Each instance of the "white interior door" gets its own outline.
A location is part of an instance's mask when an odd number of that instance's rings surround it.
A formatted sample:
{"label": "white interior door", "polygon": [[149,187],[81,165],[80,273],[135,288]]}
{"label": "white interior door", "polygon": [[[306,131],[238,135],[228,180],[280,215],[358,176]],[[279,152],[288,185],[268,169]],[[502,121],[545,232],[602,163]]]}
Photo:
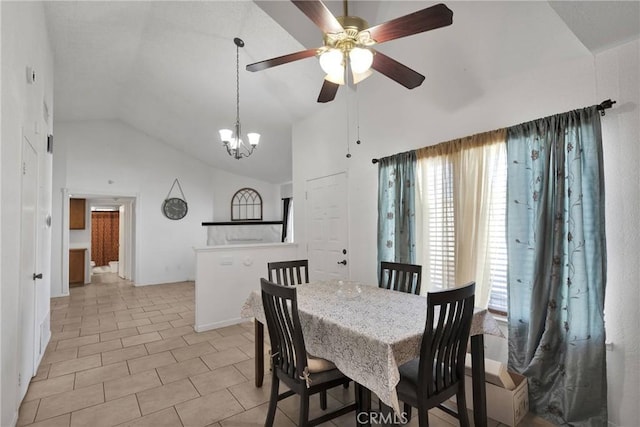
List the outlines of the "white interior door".
{"label": "white interior door", "polygon": [[349,273],[347,197],[347,184],[346,173],[340,173],[334,175],[308,180],[306,184],[306,204],[307,208],[306,221],[306,227],[308,239],[308,253],[310,268],[310,280],[345,279],[349,277]]}
{"label": "white interior door", "polygon": [[20,323],[18,327],[19,334],[18,339],[19,344],[18,353],[20,366],[19,379],[19,401],[23,398],[26,393],[29,383],[35,372],[36,349],[35,340],[36,335],[35,312],[35,291],[37,240],[37,202],[38,180],[38,158],[37,153],[28,138],[24,135],[22,147],[21,211],[20,273],[19,296]]}

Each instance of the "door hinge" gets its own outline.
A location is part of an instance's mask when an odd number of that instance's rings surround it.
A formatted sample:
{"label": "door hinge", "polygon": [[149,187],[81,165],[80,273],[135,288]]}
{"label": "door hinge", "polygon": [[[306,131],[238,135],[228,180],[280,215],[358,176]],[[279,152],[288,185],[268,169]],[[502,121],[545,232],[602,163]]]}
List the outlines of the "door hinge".
{"label": "door hinge", "polygon": [[21,373],[19,373],[18,376],[18,386],[21,387],[22,383]]}
{"label": "door hinge", "polygon": [[308,193],[309,192],[305,191],[305,200],[309,199],[308,198]]}
{"label": "door hinge", "polygon": [[23,162],[22,167],[22,174],[25,175],[26,175],[26,162]]}

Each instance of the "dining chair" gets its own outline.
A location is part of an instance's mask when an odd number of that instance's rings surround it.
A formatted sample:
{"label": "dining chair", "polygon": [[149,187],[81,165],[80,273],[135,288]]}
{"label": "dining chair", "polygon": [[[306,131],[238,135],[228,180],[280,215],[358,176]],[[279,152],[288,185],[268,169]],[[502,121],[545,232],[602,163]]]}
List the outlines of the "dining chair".
{"label": "dining chair", "polygon": [[[268,270],[268,280],[275,283],[286,286],[299,285],[297,284],[309,283],[309,275],[308,260],[295,260],[291,261],[270,262],[267,264]],[[320,403],[321,409],[325,410],[327,407],[327,395],[326,391],[320,392]],[[348,384],[344,387],[347,388]]]}
{"label": "dining chair", "polygon": [[408,264],[382,261],[380,266],[379,287],[392,290],[419,295],[420,291],[422,267],[421,265]]}
{"label": "dining chair", "polygon": [[289,261],[269,262],[267,266],[268,268],[268,280],[281,285],[288,286],[305,283],[309,283],[309,271],[308,260],[295,260]]}
{"label": "dining chair", "polygon": [[[411,418],[411,406],[418,409],[419,427],[428,427],[428,410],[437,407],[459,419],[460,425],[465,427],[470,426],[466,407],[465,384],[465,355],[473,317],[474,303],[475,283],[471,282],[463,287],[427,294],[427,317],[420,350],[420,357],[400,366],[400,381],[397,386],[398,398],[405,403],[404,408],[407,418]],[[455,395],[457,402],[457,412],[446,407],[441,403]]]}
{"label": "dining chair", "polygon": [[[349,382],[348,378],[329,361],[318,358],[310,358],[306,351],[303,334],[299,318],[297,303],[297,288],[276,284],[262,278],[261,282],[262,298],[266,321],[271,342],[272,353],[271,358],[272,372],[271,393],[265,427],[273,426],[277,402],[294,394],[298,394],[300,398],[299,417],[298,427],[314,426],[343,415],[358,408],[355,402],[309,421],[309,396]],[[290,389],[279,394],[279,384],[280,380]]]}

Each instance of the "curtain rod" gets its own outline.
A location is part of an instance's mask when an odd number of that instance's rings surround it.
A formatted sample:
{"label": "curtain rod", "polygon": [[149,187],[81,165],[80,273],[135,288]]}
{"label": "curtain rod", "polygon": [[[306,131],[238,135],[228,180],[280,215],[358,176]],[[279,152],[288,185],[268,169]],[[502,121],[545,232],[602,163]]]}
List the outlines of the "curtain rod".
{"label": "curtain rod", "polygon": [[597,109],[601,112],[601,116],[605,116],[605,110],[613,107],[613,104],[617,103],[616,102],[616,101],[609,99],[608,99],[598,104]]}
{"label": "curtain rod", "polygon": [[[607,99],[607,100],[603,101],[599,104],[596,107],[598,111],[600,111],[601,116],[605,116],[605,110],[613,107],[613,106],[616,102],[615,100]],[[376,164],[378,163],[380,159],[376,158],[372,159],[372,164]]]}

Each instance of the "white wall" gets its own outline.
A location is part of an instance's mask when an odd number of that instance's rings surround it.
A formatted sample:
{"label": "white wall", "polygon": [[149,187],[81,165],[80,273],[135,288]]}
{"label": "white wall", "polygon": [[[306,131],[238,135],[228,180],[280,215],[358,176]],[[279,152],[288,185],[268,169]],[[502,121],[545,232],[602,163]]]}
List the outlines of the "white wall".
{"label": "white wall", "polygon": [[[359,89],[361,146],[351,143],[351,159],[344,157],[347,151],[345,103],[345,87],[341,88],[336,100],[319,113],[295,125],[293,129],[293,174],[294,200],[304,200],[305,182],[310,179],[328,175],[346,170],[348,175],[350,270],[352,279],[376,282],[377,188],[377,166],[371,164],[371,159],[386,156],[456,138],[503,127],[596,103],[593,81],[593,57],[587,54],[583,58],[569,60],[553,66],[528,69],[521,79],[511,76],[502,81],[487,81],[482,91],[484,97],[456,110],[444,110],[426,100],[415,92],[410,92],[399,86],[382,85],[376,92]],[[295,235],[301,249],[306,248],[305,209],[298,205],[295,211]]]}
{"label": "white wall", "polygon": [[[136,284],[142,285],[191,280],[195,278],[195,261],[191,247],[204,245],[207,235],[201,224],[202,219],[210,217],[212,195],[210,187],[210,167],[118,121],[96,121],[92,122],[66,122],[56,123],[54,169],[63,169],[64,173],[54,176],[54,192],[61,200],[64,187],[71,193],[103,195],[133,195],[137,196],[135,223],[135,265],[133,275]],[[175,178],[179,179],[189,207],[188,215],[180,221],[169,220],[162,215],[161,206]],[[59,215],[53,231],[63,237],[62,219]],[[55,259],[62,259],[54,253],[61,250],[60,246],[53,249]],[[64,283],[58,283],[58,289],[64,289]],[[61,274],[56,278],[62,281]]]}
{"label": "white wall", "polygon": [[[43,275],[43,281],[37,281],[36,292],[36,340],[40,341],[40,323],[46,327],[44,341],[48,339],[50,264],[47,256],[51,243],[51,230],[44,225],[46,216],[51,212],[51,156],[46,153],[46,136],[51,130],[52,117],[48,116],[48,124],[43,117],[43,102],[47,103],[50,115],[53,110],[53,60],[47,32],[42,2],[3,2],[1,27],[2,35],[2,70],[1,167],[2,196],[0,201],[2,264],[0,287],[2,337],[1,350],[1,412],[0,425],[7,426],[15,424],[19,404],[17,394],[19,364],[17,358],[19,320],[19,293],[20,204],[22,128],[33,135],[39,160],[38,228],[36,266]],[[26,68],[29,64],[37,71],[36,84],[28,84],[26,80]]]}
{"label": "white wall", "polygon": [[[280,212],[279,186],[219,171],[198,160],[192,158],[166,144],[138,131],[118,120],[110,121],[64,122],[56,123],[54,158],[54,212],[59,213],[54,225],[53,267],[57,283],[52,287],[64,295],[61,251],[64,232],[62,228],[62,190],[66,188],[69,192],[88,195],[118,195],[135,196],[135,249],[133,278],[136,284],[143,285],[195,279],[195,258],[192,248],[205,246],[207,234],[201,223],[214,219],[221,221],[229,220],[232,193],[245,186],[256,188],[263,197],[265,219],[279,218]],[[189,207],[188,215],[180,221],[172,221],[162,215],[161,206],[175,178],[179,180]],[[176,186],[171,196],[179,194]]]}
{"label": "white wall", "polygon": [[293,259],[297,251],[296,244],[278,244],[232,245],[196,249],[197,260],[195,320],[194,329],[199,332],[222,327],[241,322],[240,309],[252,291],[260,289],[259,279],[267,277],[267,262]]}
{"label": "white wall", "polygon": [[[280,185],[273,184],[243,176],[232,174],[218,169],[214,169],[213,174],[212,185],[214,197],[213,218],[203,219],[203,221],[210,221],[225,222],[231,220],[231,201],[234,194],[239,190],[246,187],[255,189],[261,196],[263,201],[263,220],[268,221],[281,220],[282,204],[280,198]],[[220,153],[223,153],[222,148]]]}
{"label": "white wall", "polygon": [[[606,303],[607,339],[614,343],[613,352],[608,352],[609,402],[610,421],[617,426],[636,426],[640,416],[637,403],[640,399],[640,338],[638,334],[640,297],[638,255],[640,248],[636,230],[640,227],[640,177],[637,165],[640,161],[638,58],[640,47],[637,41],[602,53],[595,57],[585,50],[584,54],[537,65],[533,62],[523,67],[521,73],[475,82],[475,90],[483,95],[455,108],[446,108],[398,86],[388,87],[381,83],[377,92],[368,91],[364,85],[359,90],[361,146],[351,143],[352,159],[346,159],[347,133],[345,88],[341,88],[336,100],[319,113],[295,125],[293,129],[293,182],[295,199],[304,200],[305,181],[346,169],[349,179],[349,235],[351,279],[375,283],[376,278],[377,168],[370,160],[480,132],[491,130],[598,103],[607,98],[617,99],[618,103],[603,119],[603,131],[607,201],[608,276]],[[305,210],[298,208],[295,212],[295,230],[300,257],[306,257]],[[448,93],[452,99],[469,99],[463,85]],[[353,142],[355,114],[351,114],[350,135]],[[499,357],[505,353],[501,344],[499,351],[487,350]]]}
{"label": "white wall", "polygon": [[640,287],[637,282],[640,274],[638,231],[640,227],[640,174],[638,166],[640,158],[640,41],[635,41],[596,55],[596,85],[598,99],[610,98],[618,102],[608,111],[602,121],[605,168],[607,255],[608,261],[607,286],[605,304],[605,316],[607,340],[613,343],[612,351],[607,353],[609,410],[609,420],[616,425],[629,427],[638,425],[640,418],[640,336],[638,330],[640,323]]}
{"label": "white wall", "polygon": [[[3,355],[3,348],[2,344],[3,340],[2,332],[2,328],[0,328],[0,402],[3,402],[3,391],[5,384],[4,379],[4,363],[2,363]],[[0,278],[2,278],[3,264],[3,256],[2,246],[0,243]],[[0,67],[0,94],[3,94],[3,67]],[[1,309],[3,300],[2,296],[4,287],[2,285],[3,282],[0,282],[0,311]],[[2,188],[2,175],[0,172],[0,200],[2,200],[3,193]],[[3,408],[0,403],[0,424],[3,420]],[[2,4],[0,1],[0,25],[2,21]],[[0,223],[1,225],[3,216],[2,213],[3,210],[0,205]],[[5,102],[0,102],[0,121],[2,116],[2,106]],[[0,30],[0,52],[2,51],[1,47],[3,38]],[[0,150],[0,166],[2,163],[2,150]],[[2,320],[1,314],[1,310],[0,312],[0,320]],[[0,134],[0,142],[2,138]],[[1,232],[0,234],[0,241],[1,239]]]}

